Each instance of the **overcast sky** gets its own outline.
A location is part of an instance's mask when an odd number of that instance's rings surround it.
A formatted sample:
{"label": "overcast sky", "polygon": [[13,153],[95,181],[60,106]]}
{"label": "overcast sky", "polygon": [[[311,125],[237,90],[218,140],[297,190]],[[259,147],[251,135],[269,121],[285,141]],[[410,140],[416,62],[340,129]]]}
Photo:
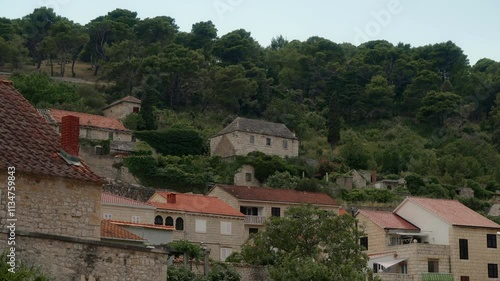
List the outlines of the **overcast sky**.
{"label": "overcast sky", "polygon": [[357,45],[369,40],[385,39],[394,44],[401,42],[408,43],[414,46],[419,46],[451,40],[464,50],[472,65],[483,56],[500,62],[500,1],[493,0],[466,1],[462,0],[329,0],[199,0],[87,0],[0,0],[0,17],[19,18],[32,12],[35,8],[43,6],[52,7],[57,14],[83,24],[116,8],[128,9],[137,12],[140,18],[153,17],[163,15],[173,17],[182,31],[190,31],[192,24],[202,21],[212,20],[221,36],[235,29],[244,28],[263,46],[268,46],[272,38],[281,34],[289,40],[298,39],[302,41],[312,36],[320,36],[338,43],[349,42]]}

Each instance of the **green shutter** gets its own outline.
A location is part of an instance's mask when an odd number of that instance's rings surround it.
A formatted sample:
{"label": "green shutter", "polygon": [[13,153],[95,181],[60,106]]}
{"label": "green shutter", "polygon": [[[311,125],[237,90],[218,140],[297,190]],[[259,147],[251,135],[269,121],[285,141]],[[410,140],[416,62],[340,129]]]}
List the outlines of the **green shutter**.
{"label": "green shutter", "polygon": [[422,276],[422,281],[454,281],[453,275],[451,274],[433,273],[423,273]]}

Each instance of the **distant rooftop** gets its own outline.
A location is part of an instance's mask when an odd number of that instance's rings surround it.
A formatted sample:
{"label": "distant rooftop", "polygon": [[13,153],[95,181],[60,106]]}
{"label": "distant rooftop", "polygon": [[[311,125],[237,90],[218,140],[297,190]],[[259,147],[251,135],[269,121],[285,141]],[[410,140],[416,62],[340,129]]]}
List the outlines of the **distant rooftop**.
{"label": "distant rooftop", "polygon": [[126,240],[145,241],[145,239],[128,231],[116,224],[111,221],[107,220],[102,220],[101,223],[101,237],[111,239]]}
{"label": "distant rooftop", "polygon": [[123,98],[113,102],[112,103],[108,105],[101,109],[103,109],[103,110],[113,106],[119,104],[123,102],[127,102],[139,104],[139,105],[141,104],[141,100],[135,97],[131,96],[127,96]]}
{"label": "distant rooftop", "polygon": [[129,131],[122,123],[119,119],[98,115],[76,112],[62,110],[56,109],[38,109],[38,111],[49,123],[54,124],[61,124],[62,120],[62,117],[69,115],[79,117],[80,126],[84,126],[115,130],[124,131]]}
{"label": "distant rooftop", "polygon": [[253,133],[286,138],[293,139],[297,139],[294,133],[289,130],[284,124],[280,123],[275,123],[267,121],[237,117],[237,118],[217,134],[216,136],[227,134],[236,131]]}
{"label": "distant rooftop", "polygon": [[391,212],[380,211],[364,210],[359,210],[358,214],[362,214],[374,223],[380,227],[384,229],[396,229],[415,230],[419,230],[419,228],[407,221],[401,217]]}
{"label": "distant rooftop", "polygon": [[143,207],[150,208],[154,209],[155,207],[145,202],[143,202],[135,200],[125,197],[116,195],[106,192],[102,192],[101,198],[101,202],[104,204],[112,204],[125,205]]}

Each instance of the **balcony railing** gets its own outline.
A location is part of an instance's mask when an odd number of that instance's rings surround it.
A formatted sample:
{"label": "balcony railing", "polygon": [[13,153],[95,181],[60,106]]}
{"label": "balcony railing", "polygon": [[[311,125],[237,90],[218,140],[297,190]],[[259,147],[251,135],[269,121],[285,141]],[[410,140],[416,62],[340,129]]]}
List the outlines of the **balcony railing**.
{"label": "balcony railing", "polygon": [[247,215],[244,219],[244,223],[246,224],[261,225],[265,223],[266,217],[259,216],[255,216]]}

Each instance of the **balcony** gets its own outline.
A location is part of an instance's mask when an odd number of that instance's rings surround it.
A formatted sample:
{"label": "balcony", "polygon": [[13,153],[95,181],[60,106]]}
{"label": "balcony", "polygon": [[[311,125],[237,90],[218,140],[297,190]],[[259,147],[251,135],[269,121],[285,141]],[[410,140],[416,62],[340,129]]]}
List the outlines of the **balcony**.
{"label": "balcony", "polygon": [[244,219],[244,223],[246,224],[257,225],[263,225],[266,219],[266,217],[258,216],[246,215]]}

